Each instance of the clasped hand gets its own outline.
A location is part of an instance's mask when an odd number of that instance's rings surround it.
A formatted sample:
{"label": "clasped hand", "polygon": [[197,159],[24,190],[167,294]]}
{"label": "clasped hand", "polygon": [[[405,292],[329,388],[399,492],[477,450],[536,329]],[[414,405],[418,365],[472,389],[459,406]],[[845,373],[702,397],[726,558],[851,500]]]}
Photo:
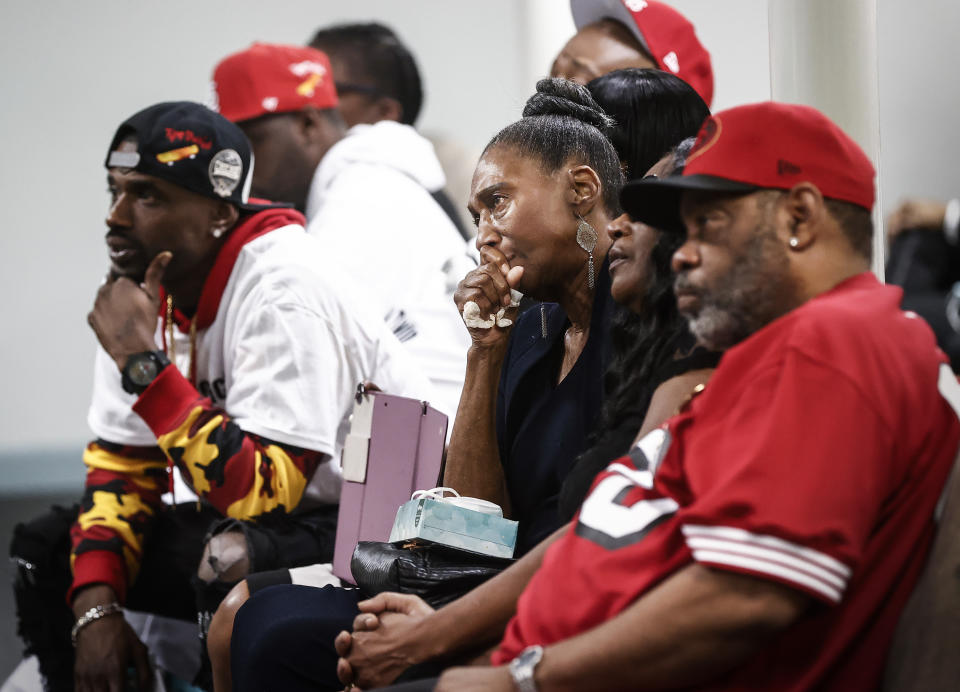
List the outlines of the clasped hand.
{"label": "clasped hand", "polygon": [[370,689],[387,685],[392,682],[408,667],[425,659],[424,653],[429,635],[429,628],[420,627],[421,623],[435,611],[417,596],[393,593],[383,593],[357,604],[361,612],[354,620],[353,633],[341,632],[335,640],[335,646],[340,659],[337,666],[338,677],[346,685],[352,684],[364,689]]}
{"label": "clasped hand", "polygon": [[[480,251],[482,264],[469,272],[459,284],[453,298],[459,311],[463,316],[465,306],[471,301],[479,307],[479,315],[485,318],[489,315],[497,315],[500,310],[504,310],[504,317],[512,322],[516,318],[517,308],[512,299],[511,290],[516,288],[523,274],[523,267],[519,266],[511,268],[506,258],[499,249],[489,246],[483,246]],[[474,344],[480,346],[490,346],[505,343],[510,327],[495,324],[489,328],[470,327],[469,331]]]}

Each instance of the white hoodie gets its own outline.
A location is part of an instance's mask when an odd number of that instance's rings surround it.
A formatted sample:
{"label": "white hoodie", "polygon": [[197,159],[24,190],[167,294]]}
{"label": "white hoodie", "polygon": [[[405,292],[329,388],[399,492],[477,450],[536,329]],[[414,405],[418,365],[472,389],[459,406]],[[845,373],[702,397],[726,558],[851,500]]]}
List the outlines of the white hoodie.
{"label": "white hoodie", "polygon": [[432,381],[440,401],[430,402],[453,419],[463,384],[469,336],[451,298],[457,284],[475,264],[457,228],[429,193],[444,187],[445,178],[431,143],[409,126],[388,120],[371,125],[356,125],[325,154],[313,177],[307,204],[308,230],[370,297],[386,321]]}

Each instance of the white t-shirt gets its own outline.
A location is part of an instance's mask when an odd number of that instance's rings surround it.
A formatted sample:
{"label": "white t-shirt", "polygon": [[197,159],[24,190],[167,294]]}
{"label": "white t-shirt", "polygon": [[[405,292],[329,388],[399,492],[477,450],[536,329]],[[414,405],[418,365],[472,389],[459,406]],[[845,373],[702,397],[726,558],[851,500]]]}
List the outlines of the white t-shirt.
{"label": "white t-shirt", "polygon": [[464,380],[470,337],[451,297],[458,283],[476,264],[467,245],[447,215],[429,193],[442,188],[446,181],[431,144],[408,125],[385,121],[370,125],[356,125],[327,152],[314,174],[307,205],[308,229],[369,294],[377,310],[435,386],[439,399],[430,403],[452,418],[455,414]]}
{"label": "white t-shirt", "polygon": [[[428,400],[434,396],[431,385],[403,347],[332,262],[332,258],[298,225],[287,225],[244,244],[231,271],[212,325],[196,332],[196,383],[198,390],[226,412],[241,429],[276,441],[321,452],[333,460],[319,466],[307,489],[306,496],[320,502],[336,502],[339,496],[341,451],[358,383],[370,379],[387,392]],[[137,398],[123,391],[119,371],[112,359],[98,346],[93,394],[87,421],[96,436],[117,444],[156,445],[156,437],[131,407]],[[175,364],[187,378],[190,373],[190,335],[174,329]],[[158,320],[157,345],[162,344],[162,321]]]}

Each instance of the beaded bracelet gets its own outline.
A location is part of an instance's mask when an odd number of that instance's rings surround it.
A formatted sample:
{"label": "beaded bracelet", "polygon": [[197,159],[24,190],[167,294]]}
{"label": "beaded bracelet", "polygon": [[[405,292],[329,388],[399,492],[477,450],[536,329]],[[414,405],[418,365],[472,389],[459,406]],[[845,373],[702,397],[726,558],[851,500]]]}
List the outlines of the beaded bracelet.
{"label": "beaded bracelet", "polygon": [[104,617],[122,612],[122,607],[117,601],[103,605],[97,605],[91,608],[78,618],[71,630],[71,639],[74,646],[76,646],[78,633],[86,626]]}

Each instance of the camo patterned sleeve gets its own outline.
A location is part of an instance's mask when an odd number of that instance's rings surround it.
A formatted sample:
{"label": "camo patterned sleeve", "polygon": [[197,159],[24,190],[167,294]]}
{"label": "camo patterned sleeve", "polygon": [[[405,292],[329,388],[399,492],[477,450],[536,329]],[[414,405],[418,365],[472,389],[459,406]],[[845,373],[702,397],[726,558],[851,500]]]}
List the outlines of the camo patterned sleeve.
{"label": "camo patterned sleeve", "polygon": [[216,408],[174,367],[166,367],[133,406],[157,437],[157,447],[123,446],[100,440],[90,444],[83,457],[88,470],[85,490],[78,520],[71,529],[74,580],[67,600],[82,586],[99,583],[111,585],[123,603],[128,585],[134,582],[139,568],[144,536],[169,486],[168,464],[176,463],[197,494],[227,516],[245,520],[272,511],[288,512],[297,506],[314,470],[326,458],[322,453],[275,442],[242,430],[224,411]]}
{"label": "camo patterned sleeve", "polygon": [[89,444],[84,454],[84,462],[87,467],[86,485],[77,522],[71,528],[72,549],[71,557],[74,579],[68,598],[69,602],[75,590],[88,584],[103,583],[112,586],[122,601],[127,587],[135,578],[139,567],[144,536],[168,485],[167,458],[159,447],[141,447],[118,445],[102,440]]}
{"label": "camo patterned sleeve", "polygon": [[275,442],[244,431],[222,410],[215,407],[176,368],[166,367],[133,406],[135,410],[156,435],[159,447],[180,469],[197,494],[226,516],[241,519],[248,519],[273,511],[290,512],[297,506],[314,471],[326,457],[322,453]]}

